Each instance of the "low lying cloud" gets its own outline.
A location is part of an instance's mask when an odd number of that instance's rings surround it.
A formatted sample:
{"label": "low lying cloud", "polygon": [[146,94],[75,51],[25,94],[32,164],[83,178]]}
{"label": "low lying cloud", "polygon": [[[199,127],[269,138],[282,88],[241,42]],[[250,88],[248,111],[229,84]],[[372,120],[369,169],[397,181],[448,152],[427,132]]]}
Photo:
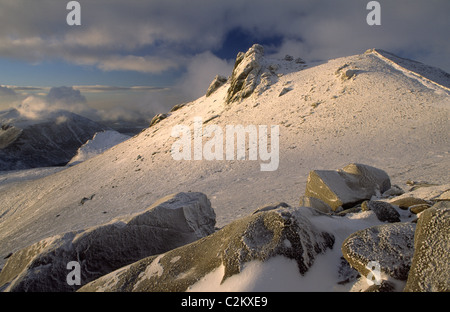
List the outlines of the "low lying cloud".
{"label": "low lying cloud", "polygon": [[42,97],[34,95],[28,96],[15,107],[24,118],[33,120],[45,118],[50,113],[61,110],[69,111],[75,113],[84,115],[95,114],[95,110],[89,107],[86,99],[79,90],[76,90],[71,87],[53,87],[45,97]]}
{"label": "low lying cloud", "polygon": [[204,52],[193,57],[187,65],[185,74],[178,80],[175,90],[185,97],[188,100],[193,100],[205,94],[210,84],[216,75],[221,75],[227,77],[231,75],[234,64],[234,60],[231,61],[223,60],[219,58],[210,52]]}

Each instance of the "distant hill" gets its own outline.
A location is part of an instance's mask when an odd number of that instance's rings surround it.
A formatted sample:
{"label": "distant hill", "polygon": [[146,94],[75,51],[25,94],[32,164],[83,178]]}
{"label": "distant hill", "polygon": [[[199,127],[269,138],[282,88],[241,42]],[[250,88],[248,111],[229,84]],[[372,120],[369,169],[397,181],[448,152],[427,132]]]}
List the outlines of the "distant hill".
{"label": "distant hill", "polygon": [[108,129],[89,119],[67,111],[57,111],[49,113],[45,118],[34,120],[23,118],[20,113],[15,109],[6,111],[0,112],[0,171],[36,168],[41,167],[59,166],[64,165],[72,159],[76,154],[80,146],[93,137],[98,132]]}

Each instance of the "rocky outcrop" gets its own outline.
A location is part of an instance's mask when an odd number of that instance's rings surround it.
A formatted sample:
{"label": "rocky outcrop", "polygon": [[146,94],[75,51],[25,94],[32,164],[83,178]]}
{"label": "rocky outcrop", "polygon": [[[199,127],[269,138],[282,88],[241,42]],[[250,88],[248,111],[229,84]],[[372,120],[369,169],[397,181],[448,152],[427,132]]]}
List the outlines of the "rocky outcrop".
{"label": "rocky outcrop", "polygon": [[65,291],[73,291],[81,286],[69,285],[66,280],[68,263],[74,261],[78,262],[80,266],[81,280],[82,285],[119,268],[149,256],[165,252],[189,243],[214,232],[215,220],[215,214],[207,197],[200,193],[179,193],[162,198],[145,211],[131,216],[116,219],[107,224],[79,231],[66,233],[48,238],[12,254],[0,274],[0,289],[4,291],[28,291],[32,292]]}
{"label": "rocky outcrop", "polygon": [[162,114],[158,114],[154,116],[150,122],[149,128],[150,127],[151,127],[155,125],[165,119],[169,116],[169,114],[163,113]]}
{"label": "rocky outcrop", "polygon": [[260,44],[254,44],[246,53],[240,52],[236,59],[235,64],[230,81],[230,86],[227,93],[226,103],[231,103],[247,97],[251,95],[258,84],[258,80],[261,73],[262,67],[261,62],[264,55],[264,49]]}
{"label": "rocky outcrop", "polygon": [[450,202],[446,201],[441,201],[436,204],[422,213],[417,224],[414,241],[414,253],[411,267],[405,289],[408,292],[450,292],[450,286]]}
{"label": "rocky outcrop", "polygon": [[310,172],[308,178],[306,187],[305,196],[317,198],[321,200],[330,206],[332,210],[336,210],[340,207],[349,208],[370,198],[375,195],[380,195],[391,187],[390,179],[386,172],[380,169],[366,165],[360,164],[350,164],[340,170],[315,170]]}
{"label": "rocky outcrop", "polygon": [[219,88],[224,85],[227,81],[227,78],[223,76],[217,75],[212,82],[208,88],[207,92],[206,93],[206,97],[208,97],[212,94]]}
{"label": "rocky outcrop", "polygon": [[105,276],[83,287],[79,291],[114,291],[118,292],[141,291],[184,291],[204,276],[223,265],[224,271],[222,282],[228,278],[240,272],[244,264],[254,260],[265,261],[276,256],[283,256],[296,261],[300,273],[304,275],[313,264],[317,255],[333,247],[335,238],[332,234],[319,230],[311,223],[310,219],[321,214],[313,209],[303,208],[281,208],[273,210],[260,212],[238,220],[232,223],[215,233],[193,243],[157,256],[149,257]]}

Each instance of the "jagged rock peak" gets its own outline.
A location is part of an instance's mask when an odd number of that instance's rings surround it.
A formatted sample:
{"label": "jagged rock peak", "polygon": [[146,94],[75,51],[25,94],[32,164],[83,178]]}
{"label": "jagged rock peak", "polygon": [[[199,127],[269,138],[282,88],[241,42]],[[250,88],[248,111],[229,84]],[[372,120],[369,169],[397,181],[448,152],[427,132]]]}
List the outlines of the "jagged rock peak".
{"label": "jagged rock peak", "polygon": [[238,53],[235,64],[230,81],[230,86],[228,90],[226,101],[228,104],[247,97],[252,94],[257,84],[262,67],[260,62],[264,55],[264,48],[258,44],[254,44],[246,53],[240,52]]}

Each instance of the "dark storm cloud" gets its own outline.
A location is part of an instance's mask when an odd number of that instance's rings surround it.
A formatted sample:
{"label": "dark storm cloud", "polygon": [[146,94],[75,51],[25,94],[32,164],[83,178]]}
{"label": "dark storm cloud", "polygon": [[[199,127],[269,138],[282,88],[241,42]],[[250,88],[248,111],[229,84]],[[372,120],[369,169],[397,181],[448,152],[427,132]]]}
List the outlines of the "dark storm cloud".
{"label": "dark storm cloud", "polygon": [[177,0],[130,0],[126,1],[112,0],[80,1],[82,9],[82,27],[67,27],[65,20],[67,13],[65,1],[49,0],[34,1],[20,0],[11,1],[0,0],[0,56],[20,59],[36,62],[51,58],[62,59],[79,65],[93,65],[105,71],[118,70],[128,70],[149,73],[159,73],[169,70],[184,68],[200,53],[220,50],[228,32],[238,28],[246,30],[255,37],[280,36],[283,42],[278,53],[288,52],[301,55],[305,58],[328,58],[358,53],[374,47],[384,49],[439,66],[450,71],[450,42],[448,38],[450,4],[449,0],[413,1],[409,0],[381,1],[382,26],[368,26],[366,22],[366,6],[368,1],[362,0],[339,1],[295,0],[282,1],[264,0],[245,1]]}

